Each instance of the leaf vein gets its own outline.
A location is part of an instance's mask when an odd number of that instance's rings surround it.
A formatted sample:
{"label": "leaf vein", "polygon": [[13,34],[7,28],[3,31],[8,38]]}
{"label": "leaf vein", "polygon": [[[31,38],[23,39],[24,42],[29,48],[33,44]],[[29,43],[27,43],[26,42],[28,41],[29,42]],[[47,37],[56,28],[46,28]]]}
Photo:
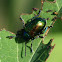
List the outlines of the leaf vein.
{"label": "leaf vein", "polygon": [[17,46],[17,62],[19,62],[18,57],[18,43]]}
{"label": "leaf vein", "polygon": [[58,8],[58,12],[59,10],[59,6],[56,0],[56,4]]}

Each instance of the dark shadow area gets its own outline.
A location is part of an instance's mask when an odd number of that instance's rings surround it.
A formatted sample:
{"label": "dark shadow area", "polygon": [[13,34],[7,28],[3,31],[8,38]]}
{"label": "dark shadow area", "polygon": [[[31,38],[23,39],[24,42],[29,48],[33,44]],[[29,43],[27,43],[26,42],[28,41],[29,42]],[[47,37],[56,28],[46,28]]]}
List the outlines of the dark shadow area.
{"label": "dark shadow area", "polygon": [[[22,43],[22,47],[21,54],[21,58],[23,58],[23,44],[24,42],[28,43],[30,41],[23,38],[23,30],[24,32],[23,28],[22,30],[17,31],[16,38],[15,39],[16,43],[19,43],[17,44]],[[27,46],[32,54],[31,50],[31,47],[27,45],[26,44],[26,48]],[[29,22],[28,21],[28,23],[29,23]]]}
{"label": "dark shadow area", "polygon": [[22,59],[23,57],[23,43],[22,45],[21,56]]}
{"label": "dark shadow area", "polygon": [[30,46],[26,46],[30,49],[31,54],[32,52],[32,51]]}
{"label": "dark shadow area", "polygon": [[[19,44],[22,43],[21,56],[22,59],[23,57],[23,46],[24,48],[23,43],[26,42],[26,45],[29,41],[30,40],[25,40],[23,37],[23,35],[24,29],[18,31],[17,32],[16,36],[8,36],[5,38],[11,39],[15,37],[15,42]],[[31,47],[27,45],[25,46],[28,47],[30,50],[31,53]]]}

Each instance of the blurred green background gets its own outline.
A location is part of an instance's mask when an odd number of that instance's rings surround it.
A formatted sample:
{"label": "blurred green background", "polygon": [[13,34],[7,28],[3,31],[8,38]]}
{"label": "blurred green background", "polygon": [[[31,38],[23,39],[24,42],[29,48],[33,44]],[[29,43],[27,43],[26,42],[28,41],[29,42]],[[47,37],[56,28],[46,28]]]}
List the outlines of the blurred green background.
{"label": "blurred green background", "polygon": [[[0,0],[0,29],[5,28],[5,29],[14,33],[18,32],[17,31],[17,30],[22,29],[23,25],[22,27],[22,23],[19,18],[19,17],[21,13],[31,13],[32,12],[32,8],[41,8],[41,0]],[[44,41],[44,43],[46,43],[50,40],[48,39],[54,38],[54,41],[52,45],[56,44],[55,47],[51,53],[50,57],[48,58],[47,62],[62,62],[62,22],[60,19],[58,22],[57,20],[55,24],[54,25],[54,26],[49,32],[47,36]]]}
{"label": "blurred green background", "polygon": [[0,29],[3,28],[4,28],[15,33],[16,33],[16,31],[22,28],[22,24],[19,18],[21,13],[31,13],[32,12],[32,8],[35,7],[40,8],[41,6],[41,2],[40,1],[42,0],[37,1],[39,0],[34,1],[36,0],[2,0],[0,3],[1,8],[0,9],[1,9],[0,12],[0,17],[1,15],[0,20]]}

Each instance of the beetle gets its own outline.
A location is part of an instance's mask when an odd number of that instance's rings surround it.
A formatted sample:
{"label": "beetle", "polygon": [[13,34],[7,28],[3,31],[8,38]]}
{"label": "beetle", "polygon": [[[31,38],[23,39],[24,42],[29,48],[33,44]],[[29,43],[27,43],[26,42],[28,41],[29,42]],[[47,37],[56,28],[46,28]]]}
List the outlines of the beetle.
{"label": "beetle", "polygon": [[[16,35],[17,38],[20,34],[20,39],[22,37],[25,41],[25,57],[26,55],[26,44],[31,38],[31,41],[33,41],[36,37],[37,35],[39,38],[43,38],[44,37],[40,35],[46,32],[48,28],[52,27],[53,26],[49,26],[45,28],[45,27],[47,23],[47,19],[41,18],[40,15],[41,11],[40,9],[38,13],[35,17],[31,18],[31,21],[26,23],[26,25],[24,21],[20,16],[20,20],[22,21],[23,25],[22,33],[19,34],[18,32]],[[33,52],[32,46],[32,42],[31,43],[31,52]],[[14,37],[15,36],[8,36],[10,39]]]}
{"label": "beetle", "polygon": [[[25,57],[26,55],[26,45],[29,41],[29,40],[33,41],[31,43],[31,52],[33,52],[32,45],[34,39],[36,39],[36,37],[43,38],[45,37],[41,36],[41,34],[45,33],[49,28],[53,27],[52,23],[50,26],[45,27],[47,23],[47,20],[49,20],[49,18],[46,19],[41,17],[40,16],[41,11],[43,8],[43,1],[40,3],[42,3],[42,7],[40,11],[39,9],[39,12],[37,13],[38,14],[33,17],[34,18],[29,19],[32,21],[29,21],[25,24],[24,20],[20,17],[20,21],[21,20],[23,24],[23,28],[20,33],[20,31],[17,32],[16,37],[19,37],[24,39],[25,41]],[[16,36],[6,36],[11,39]],[[56,14],[55,15],[57,14],[56,11],[55,12],[54,11],[52,15]],[[34,11],[37,11],[37,8],[33,8]],[[51,12],[53,10],[47,10],[49,11],[45,11],[47,12]]]}
{"label": "beetle", "polygon": [[[47,23],[47,19],[46,19],[39,17],[41,12],[41,10],[39,10],[38,14],[34,17],[31,19],[31,21],[25,24],[23,19],[20,17],[20,18],[23,23],[23,25],[24,27],[22,36],[26,42],[25,41],[25,52],[26,50],[26,43],[27,41],[31,39],[32,40],[34,40],[36,37],[37,35],[39,38],[43,38],[44,37],[40,35],[46,32],[48,28],[52,27],[53,26],[49,26],[45,28],[45,27]],[[33,52],[32,46],[32,42],[31,45],[31,51]],[[26,56],[26,53],[25,54]]]}

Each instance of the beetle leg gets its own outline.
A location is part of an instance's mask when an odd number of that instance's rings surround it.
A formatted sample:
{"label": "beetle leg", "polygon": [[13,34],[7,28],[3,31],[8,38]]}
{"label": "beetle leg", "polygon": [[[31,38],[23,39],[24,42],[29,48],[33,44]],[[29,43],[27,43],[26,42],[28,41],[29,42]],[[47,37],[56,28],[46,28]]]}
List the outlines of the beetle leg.
{"label": "beetle leg", "polygon": [[49,28],[54,27],[52,25],[47,27],[46,27],[43,32],[44,34],[47,30],[48,31]]}
{"label": "beetle leg", "polygon": [[57,15],[59,14],[55,11],[50,15]]}
{"label": "beetle leg", "polygon": [[39,9],[35,8],[32,8],[32,10],[37,11]]}
{"label": "beetle leg", "polygon": [[20,20],[22,21],[23,25],[23,27],[25,27],[25,23],[23,19],[22,19],[20,15]]}
{"label": "beetle leg", "polygon": [[[34,13],[35,17],[38,17],[40,15],[41,11],[40,9],[38,13],[36,11],[37,15],[35,14]],[[39,10],[37,8],[33,8],[34,12],[35,11]]]}
{"label": "beetle leg", "polygon": [[43,31],[43,33],[45,33],[43,38],[42,41],[44,41],[44,39],[47,35],[48,32],[52,26],[50,26],[46,27]]}
{"label": "beetle leg", "polygon": [[47,27],[46,27],[43,31],[44,34],[47,30],[49,28]]}
{"label": "beetle leg", "polygon": [[23,42],[22,45],[21,56],[23,59]]}
{"label": "beetle leg", "polygon": [[45,12],[49,13],[47,12],[52,12],[52,10],[48,10]]}
{"label": "beetle leg", "polygon": [[[42,0],[41,1],[41,11],[40,9],[38,15],[34,17],[38,17],[40,15],[42,8],[43,10],[43,5],[44,1]],[[34,11],[37,11],[38,9],[37,8],[33,8]]]}
{"label": "beetle leg", "polygon": [[33,41],[32,39],[31,46],[31,52],[33,52],[33,50],[32,45]]}
{"label": "beetle leg", "polygon": [[25,42],[25,57],[26,55],[26,40]]}
{"label": "beetle leg", "polygon": [[34,16],[36,17],[31,18],[31,21],[37,17],[39,16]]}
{"label": "beetle leg", "polygon": [[45,38],[43,36],[39,36],[41,38]]}
{"label": "beetle leg", "polygon": [[38,15],[34,16],[36,17],[31,18],[31,21],[39,16],[41,12],[41,11],[40,9]]}
{"label": "beetle leg", "polygon": [[41,11],[40,9],[39,12],[37,16],[38,17],[40,15]]}
{"label": "beetle leg", "polygon": [[56,11],[50,10],[45,11],[48,13],[49,12],[54,12],[50,15],[58,15],[58,13]]}

